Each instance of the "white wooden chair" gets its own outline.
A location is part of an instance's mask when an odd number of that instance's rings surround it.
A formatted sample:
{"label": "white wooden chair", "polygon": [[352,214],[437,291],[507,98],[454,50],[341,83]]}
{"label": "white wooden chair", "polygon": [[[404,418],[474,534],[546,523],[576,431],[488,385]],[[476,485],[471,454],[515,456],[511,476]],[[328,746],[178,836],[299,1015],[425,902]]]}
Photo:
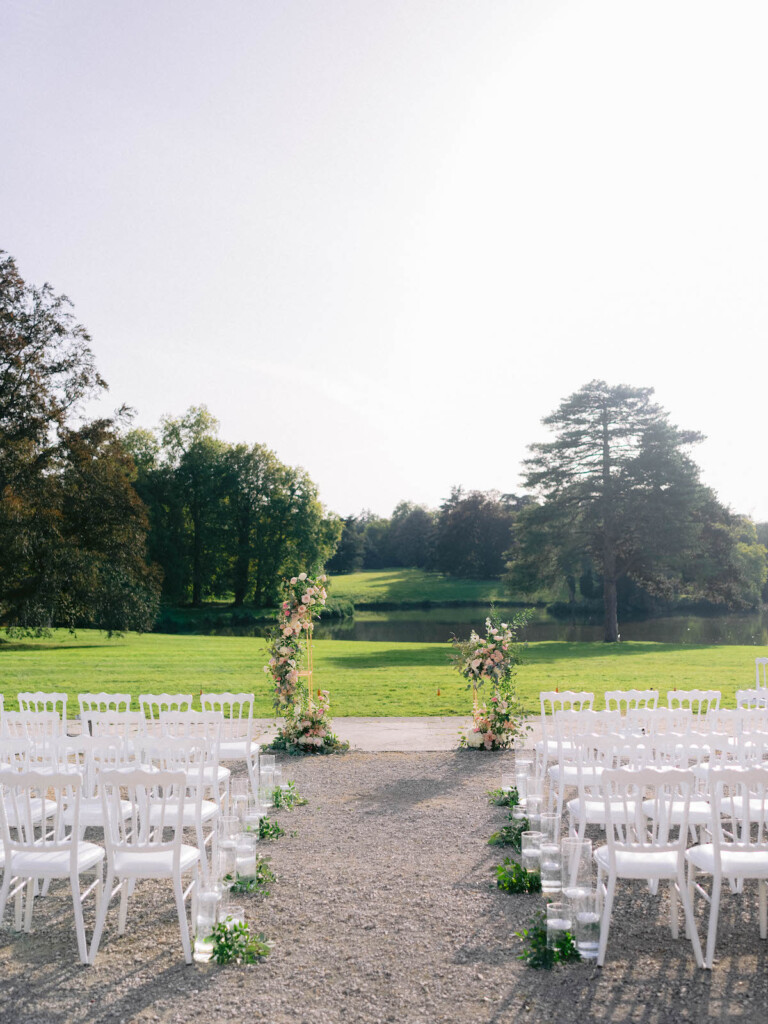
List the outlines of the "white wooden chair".
{"label": "white wooden chair", "polygon": [[219,748],[219,757],[221,761],[243,761],[246,766],[253,796],[258,793],[258,769],[259,745],[253,738],[253,722],[254,694],[224,692],[201,694],[200,699],[203,711],[223,714]]}
{"label": "white wooden chair", "polygon": [[670,709],[688,709],[693,715],[697,723],[703,723],[710,712],[718,710],[720,706],[722,696],[721,691],[713,690],[693,689],[691,690],[675,690],[667,692],[667,704]]}
{"label": "white wooden chair", "polygon": [[36,691],[37,692],[22,692],[17,695],[19,711],[36,713],[45,712],[55,712],[59,717],[59,727],[61,735],[67,735],[67,709],[68,695],[64,693]]}
{"label": "white wooden chair", "polygon": [[535,774],[541,777],[546,774],[548,764],[558,757],[559,748],[553,727],[554,716],[557,711],[570,710],[585,710],[594,708],[594,692],[564,690],[566,691],[543,691],[539,693],[540,705],[540,719],[542,739],[534,744],[535,762]]}
{"label": "white wooden chair", "polygon": [[87,716],[91,716],[102,713],[117,712],[130,712],[132,699],[130,694],[122,693],[91,692],[77,694],[81,719]]}
{"label": "white wooden chair", "polygon": [[606,710],[619,710],[625,718],[629,711],[644,708],[656,708],[658,704],[658,691],[651,689],[642,690],[636,689],[606,691],[604,697]]}
{"label": "white wooden chair", "polygon": [[[124,934],[127,922],[127,903],[134,881],[144,878],[169,879],[172,883],[185,959],[188,964],[193,960],[186,913],[185,900],[194,891],[198,880],[200,852],[197,848],[183,843],[183,813],[186,779],[183,772],[150,772],[142,770],[103,772],[102,786],[107,862],[106,892],[97,918],[88,961],[94,963],[99,947],[111,898],[119,892],[121,896],[118,923],[118,934]],[[126,819],[123,815],[121,806],[124,795],[132,803],[132,815]],[[185,890],[183,876],[192,876]]]}
{"label": "white wooden chair", "polygon": [[[3,836],[5,867],[2,887],[0,891],[0,922],[3,916],[13,877],[24,878],[26,883],[25,931],[30,931],[37,881],[55,878],[69,879],[72,894],[78,949],[81,962],[88,963],[88,958],[82,904],[91,892],[95,892],[98,915],[102,892],[104,850],[98,845],[78,840],[81,779],[76,773],[60,774],[4,771],[0,773],[0,784],[5,790],[4,800],[0,801],[0,824]],[[39,819],[35,809],[43,799],[56,805],[51,824],[36,830]],[[83,893],[80,889],[80,875],[92,871],[96,877]],[[70,833],[65,830],[65,814],[68,808],[74,825]]]}

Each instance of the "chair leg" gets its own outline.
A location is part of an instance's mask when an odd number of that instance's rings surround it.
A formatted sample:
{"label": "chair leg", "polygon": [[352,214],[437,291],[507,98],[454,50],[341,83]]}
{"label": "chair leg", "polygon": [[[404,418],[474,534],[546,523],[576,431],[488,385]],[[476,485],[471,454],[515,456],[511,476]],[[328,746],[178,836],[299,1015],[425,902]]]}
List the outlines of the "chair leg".
{"label": "chair leg", "polygon": [[29,878],[26,885],[26,901],[24,911],[24,932],[30,932],[32,924],[32,917],[34,902],[37,886],[37,878]]}
{"label": "chair leg", "polygon": [[71,890],[79,955],[81,963],[88,964],[88,954],[80,890],[79,876],[73,875],[70,879]]}
{"label": "chair leg", "polygon": [[708,930],[706,956],[705,961],[707,967],[712,968],[713,964],[719,913],[719,906],[722,884],[722,879],[719,875],[713,877],[709,925]]}
{"label": "chair leg", "polygon": [[106,882],[104,887],[104,891],[97,914],[88,960],[90,964],[94,963],[102,935],[107,915],[115,878],[112,868],[108,867]]}
{"label": "chair leg", "polygon": [[173,880],[173,884],[180,929],[182,945],[186,964],[192,963],[192,953],[185,905],[184,900],[182,883],[180,876],[175,876]]}
{"label": "chair leg", "polygon": [[118,934],[122,936],[125,932],[127,920],[127,911],[129,891],[129,887],[127,883],[124,883],[120,893],[120,902],[118,922]]}
{"label": "chair leg", "polygon": [[609,875],[604,902],[601,924],[601,931],[598,955],[597,966],[603,967],[605,959],[612,907],[615,893],[616,875]]}
{"label": "chair leg", "polygon": [[703,969],[705,965],[698,933],[693,913],[693,904],[691,892],[685,881],[684,873],[682,870],[677,881],[677,888],[683,908],[685,921],[685,933],[692,943],[694,955],[697,965]]}
{"label": "chair leg", "polygon": [[678,901],[678,888],[672,880],[670,883],[670,927],[672,938],[679,939],[679,924]]}

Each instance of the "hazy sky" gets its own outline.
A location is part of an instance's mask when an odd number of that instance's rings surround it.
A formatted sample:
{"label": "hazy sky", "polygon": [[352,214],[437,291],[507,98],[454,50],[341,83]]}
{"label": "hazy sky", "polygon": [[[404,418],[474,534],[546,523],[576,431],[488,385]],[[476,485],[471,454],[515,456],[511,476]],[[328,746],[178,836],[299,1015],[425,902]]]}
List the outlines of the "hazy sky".
{"label": "hazy sky", "polygon": [[365,507],[387,515],[400,498],[437,505],[453,486],[516,491],[527,444],[548,436],[539,420],[593,377],[653,388],[674,422],[709,435],[695,453],[706,480],[732,508],[767,521],[768,325],[768,4],[760,2],[685,0],[313,0],[5,0],[0,9],[0,245],[15,257],[25,279],[67,293],[92,336],[99,369],[110,384],[107,409],[130,403],[145,427],[204,402],[219,419],[224,440],[270,445],[284,462],[307,468],[328,507],[346,516]]}

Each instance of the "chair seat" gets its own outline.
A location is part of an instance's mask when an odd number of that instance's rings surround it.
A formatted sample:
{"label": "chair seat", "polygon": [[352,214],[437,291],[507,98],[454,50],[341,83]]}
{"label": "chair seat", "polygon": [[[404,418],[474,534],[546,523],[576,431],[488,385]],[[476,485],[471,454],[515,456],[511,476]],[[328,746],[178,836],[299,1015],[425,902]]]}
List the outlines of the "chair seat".
{"label": "chair seat", "polygon": [[[600,799],[592,800],[588,799],[583,801],[578,798],[568,801],[567,806],[569,813],[574,820],[580,820],[583,813],[588,823],[602,825],[606,825],[606,813],[604,800]],[[624,820],[631,823],[635,820],[635,802],[628,802],[624,805],[628,811]],[[619,818],[615,811],[613,815],[615,820]]]}
{"label": "chair seat", "polygon": [[243,759],[253,754],[258,753],[259,745],[255,740],[244,739],[222,740],[219,745],[219,756],[221,760],[228,760]]}
{"label": "chair seat", "polygon": [[[209,821],[218,815],[218,806],[214,801],[202,800],[199,809],[193,800],[185,800],[182,821],[182,826],[191,827],[201,822]],[[163,807],[156,805],[150,807],[149,821],[151,826],[155,827],[163,822],[165,826],[172,828],[176,826],[178,821],[178,805],[166,804],[163,814]]]}
{"label": "chair seat", "polygon": [[[41,850],[30,849],[11,852],[10,870],[12,874],[24,877],[67,877],[70,873],[71,855],[69,849],[53,850]],[[77,867],[78,873],[89,870],[97,865],[104,859],[105,851],[98,845],[88,842],[79,842],[77,846]]]}
{"label": "chair seat", "polygon": [[[81,801],[79,817],[79,823],[82,828],[93,827],[103,827],[104,820],[102,800],[98,797],[85,799]],[[126,800],[120,800],[120,811],[123,819],[130,817],[132,813],[132,804]],[[73,814],[70,808],[65,808],[64,819],[66,825],[72,826]]]}
{"label": "chair seat", "polygon": [[[679,858],[676,850],[655,850],[649,847],[648,851],[617,850],[615,859],[617,875],[622,878],[645,880],[652,878],[676,878],[678,874]],[[604,872],[609,872],[610,858],[608,846],[601,846],[594,853],[595,860]]]}
{"label": "chair seat", "polygon": [[[173,877],[173,850],[153,850],[150,846],[140,850],[119,849],[114,852],[114,869],[117,877]],[[180,845],[180,867],[182,872],[188,871],[196,865],[200,858],[200,851],[195,847]]]}
{"label": "chair seat", "polygon": [[550,767],[548,771],[552,781],[556,783],[560,781],[576,785],[580,775],[586,784],[592,783],[598,779],[604,770],[603,766],[585,767],[581,767],[571,764],[567,764],[561,765],[557,764]]}
{"label": "chair seat", "polygon": [[[692,799],[689,806],[688,819],[688,825],[709,825],[712,821],[712,808],[708,801],[703,799]],[[669,824],[676,826],[681,824],[684,802],[680,800],[673,800],[669,812]],[[652,817],[655,804],[653,800],[643,802],[643,811],[647,817]]]}
{"label": "chair seat", "polygon": [[[768,878],[768,850],[763,847],[751,850],[747,849],[735,850],[721,849],[721,859],[722,875],[729,877],[740,877],[758,879]],[[715,865],[714,844],[703,844],[690,848],[686,853],[687,857],[699,871],[710,874],[714,873]]]}
{"label": "chair seat", "polygon": [[560,750],[567,754],[574,750],[574,746],[572,742],[566,740],[559,744],[557,740],[539,740],[534,745],[534,751],[538,754],[546,753],[547,757],[552,758],[556,758]]}

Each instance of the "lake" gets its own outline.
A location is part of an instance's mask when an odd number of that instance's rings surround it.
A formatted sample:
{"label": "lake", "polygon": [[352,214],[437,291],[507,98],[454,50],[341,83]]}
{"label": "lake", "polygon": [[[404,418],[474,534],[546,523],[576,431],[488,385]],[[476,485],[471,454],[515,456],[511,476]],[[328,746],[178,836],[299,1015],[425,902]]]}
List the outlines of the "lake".
{"label": "lake", "polygon": [[[466,639],[472,629],[482,633],[485,627],[485,611],[472,607],[380,612],[357,612],[354,619],[327,619],[316,626],[314,634],[317,639],[337,639],[376,642],[418,642],[439,643],[449,641],[453,634]],[[707,616],[680,615],[620,623],[621,640],[678,644],[722,644],[768,646],[768,612]],[[520,637],[530,641],[598,642],[602,640],[602,625],[600,621],[568,621],[554,619],[540,608]],[[263,635],[266,630],[259,628],[252,631],[256,635]]]}

